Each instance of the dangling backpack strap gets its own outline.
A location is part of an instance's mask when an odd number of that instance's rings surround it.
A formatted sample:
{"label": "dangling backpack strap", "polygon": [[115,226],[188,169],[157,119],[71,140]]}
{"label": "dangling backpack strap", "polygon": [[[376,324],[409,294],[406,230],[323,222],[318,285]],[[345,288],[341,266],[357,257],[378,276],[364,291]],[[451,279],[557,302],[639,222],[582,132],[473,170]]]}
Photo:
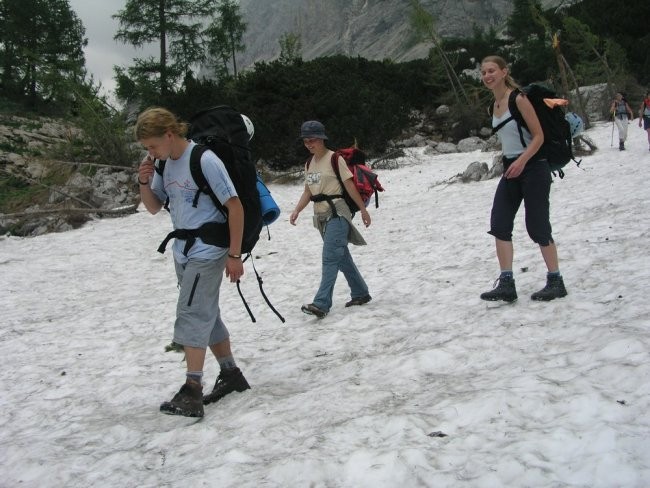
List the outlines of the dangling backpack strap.
{"label": "dangling backpack strap", "polygon": [[237,289],[240,297],[253,323],[256,323],[256,320],[247,302],[244,297],[240,287],[240,280],[238,279],[236,283]]}
{"label": "dangling backpack strap", "polygon": [[[258,283],[260,291],[265,301],[269,307],[281,321],[283,323],[285,323],[285,319],[275,308],[271,303],[264,291],[262,285],[263,281],[256,269],[253,258],[251,261]],[[249,306],[242,293],[240,285],[240,280],[237,280],[236,284],[239,295],[253,323],[257,322]],[[244,262],[253,256],[249,252],[243,260]]]}
{"label": "dangling backpack strap", "polygon": [[[284,317],[279,313],[271,303],[264,291],[262,286],[263,282],[262,278],[257,271],[253,259],[251,261],[258,283],[260,291],[265,301],[269,307],[284,324],[285,320]],[[250,252],[243,261],[245,261],[250,257],[252,258],[252,254]]]}

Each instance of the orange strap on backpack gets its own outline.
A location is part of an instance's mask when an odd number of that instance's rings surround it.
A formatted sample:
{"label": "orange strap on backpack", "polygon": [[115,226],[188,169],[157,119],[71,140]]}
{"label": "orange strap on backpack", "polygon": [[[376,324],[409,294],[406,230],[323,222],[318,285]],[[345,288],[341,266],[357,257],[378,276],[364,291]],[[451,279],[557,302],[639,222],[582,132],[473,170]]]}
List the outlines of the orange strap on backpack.
{"label": "orange strap on backpack", "polygon": [[544,98],[544,103],[551,109],[557,106],[567,106],[569,103],[569,101],[565,99],[561,98]]}

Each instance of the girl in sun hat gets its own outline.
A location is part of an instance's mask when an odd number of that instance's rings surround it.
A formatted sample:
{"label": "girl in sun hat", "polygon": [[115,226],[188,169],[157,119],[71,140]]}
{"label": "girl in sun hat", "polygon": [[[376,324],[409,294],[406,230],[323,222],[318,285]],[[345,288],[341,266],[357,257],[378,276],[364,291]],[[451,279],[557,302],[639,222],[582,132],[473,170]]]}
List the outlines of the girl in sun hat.
{"label": "girl in sun hat", "polygon": [[[366,304],[371,300],[367,286],[353,260],[348,248],[348,243],[365,246],[365,241],[351,221],[352,217],[351,211],[342,196],[343,191],[332,166],[333,152],[326,147],[325,142],[328,138],[322,123],[312,119],[302,124],[300,134],[304,144],[312,156],[305,165],[305,183],[303,192],[290,218],[290,223],[294,226],[300,213],[310,202],[314,201],[314,211],[313,224],[320,232],[323,239],[321,280],[319,288],[312,302],[301,307],[302,312],[322,318],[328,313],[332,305],[332,297],[335,283],[339,271],[343,272],[351,291],[351,300],[346,303],[346,307]],[[344,159],[339,156],[337,162],[341,179],[347,191],[360,209],[361,218],[367,228],[371,223],[371,219],[361,197],[352,180],[352,175]],[[333,196],[332,205],[326,201],[315,201],[311,199],[315,195],[326,195]]]}

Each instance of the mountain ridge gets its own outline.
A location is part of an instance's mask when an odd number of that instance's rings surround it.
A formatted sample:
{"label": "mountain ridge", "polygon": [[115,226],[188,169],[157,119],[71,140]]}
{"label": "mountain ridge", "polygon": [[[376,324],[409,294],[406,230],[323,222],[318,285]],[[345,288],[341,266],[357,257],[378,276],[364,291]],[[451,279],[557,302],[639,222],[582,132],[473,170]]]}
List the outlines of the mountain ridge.
{"label": "mountain ridge", "polygon": [[[410,7],[406,0],[273,0],[240,0],[240,6],[247,28],[243,41],[246,51],[238,55],[238,62],[241,67],[248,67],[259,61],[269,61],[278,58],[280,53],[279,39],[285,34],[292,33],[300,36],[303,59],[307,60],[322,56],[338,54],[363,57],[369,59],[391,59],[395,61],[405,61],[425,57],[428,53],[431,44],[417,40],[410,25]],[[494,28],[498,31],[503,29],[513,7],[513,0],[421,0],[422,6],[437,18],[438,33],[443,37],[458,36],[471,36],[474,24],[484,29]],[[546,0],[541,2],[544,8],[551,8],[569,2],[556,0]]]}

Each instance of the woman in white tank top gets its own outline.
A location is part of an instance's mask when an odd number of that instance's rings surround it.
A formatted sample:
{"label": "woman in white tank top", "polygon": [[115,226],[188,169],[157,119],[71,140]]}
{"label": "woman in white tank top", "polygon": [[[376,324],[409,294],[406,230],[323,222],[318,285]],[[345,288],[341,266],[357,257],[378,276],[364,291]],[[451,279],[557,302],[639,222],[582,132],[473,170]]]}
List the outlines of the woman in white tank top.
{"label": "woman in white tank top", "polygon": [[[494,289],[480,295],[481,299],[491,301],[501,300],[511,302],[517,299],[513,270],[513,254],[512,233],[516,214],[523,200],[525,204],[526,218],[526,228],[531,239],[538,244],[547,267],[547,282],[545,287],[531,295],[532,300],[547,301],[567,295],[559,269],[557,250],[553,239],[549,215],[549,202],[551,175],[548,163],[540,151],[544,140],[543,131],[534,109],[529,100],[519,91],[514,101],[529,130],[522,127],[526,146],[522,146],[517,122],[512,120],[504,125],[498,132],[503,152],[504,172],[496,190],[491,213],[490,234],[495,237],[496,252],[501,272]],[[518,90],[518,86],[511,77],[505,61],[499,56],[487,56],[481,64],[482,83],[494,94],[493,117],[493,127],[510,118],[508,103],[512,92]]]}

